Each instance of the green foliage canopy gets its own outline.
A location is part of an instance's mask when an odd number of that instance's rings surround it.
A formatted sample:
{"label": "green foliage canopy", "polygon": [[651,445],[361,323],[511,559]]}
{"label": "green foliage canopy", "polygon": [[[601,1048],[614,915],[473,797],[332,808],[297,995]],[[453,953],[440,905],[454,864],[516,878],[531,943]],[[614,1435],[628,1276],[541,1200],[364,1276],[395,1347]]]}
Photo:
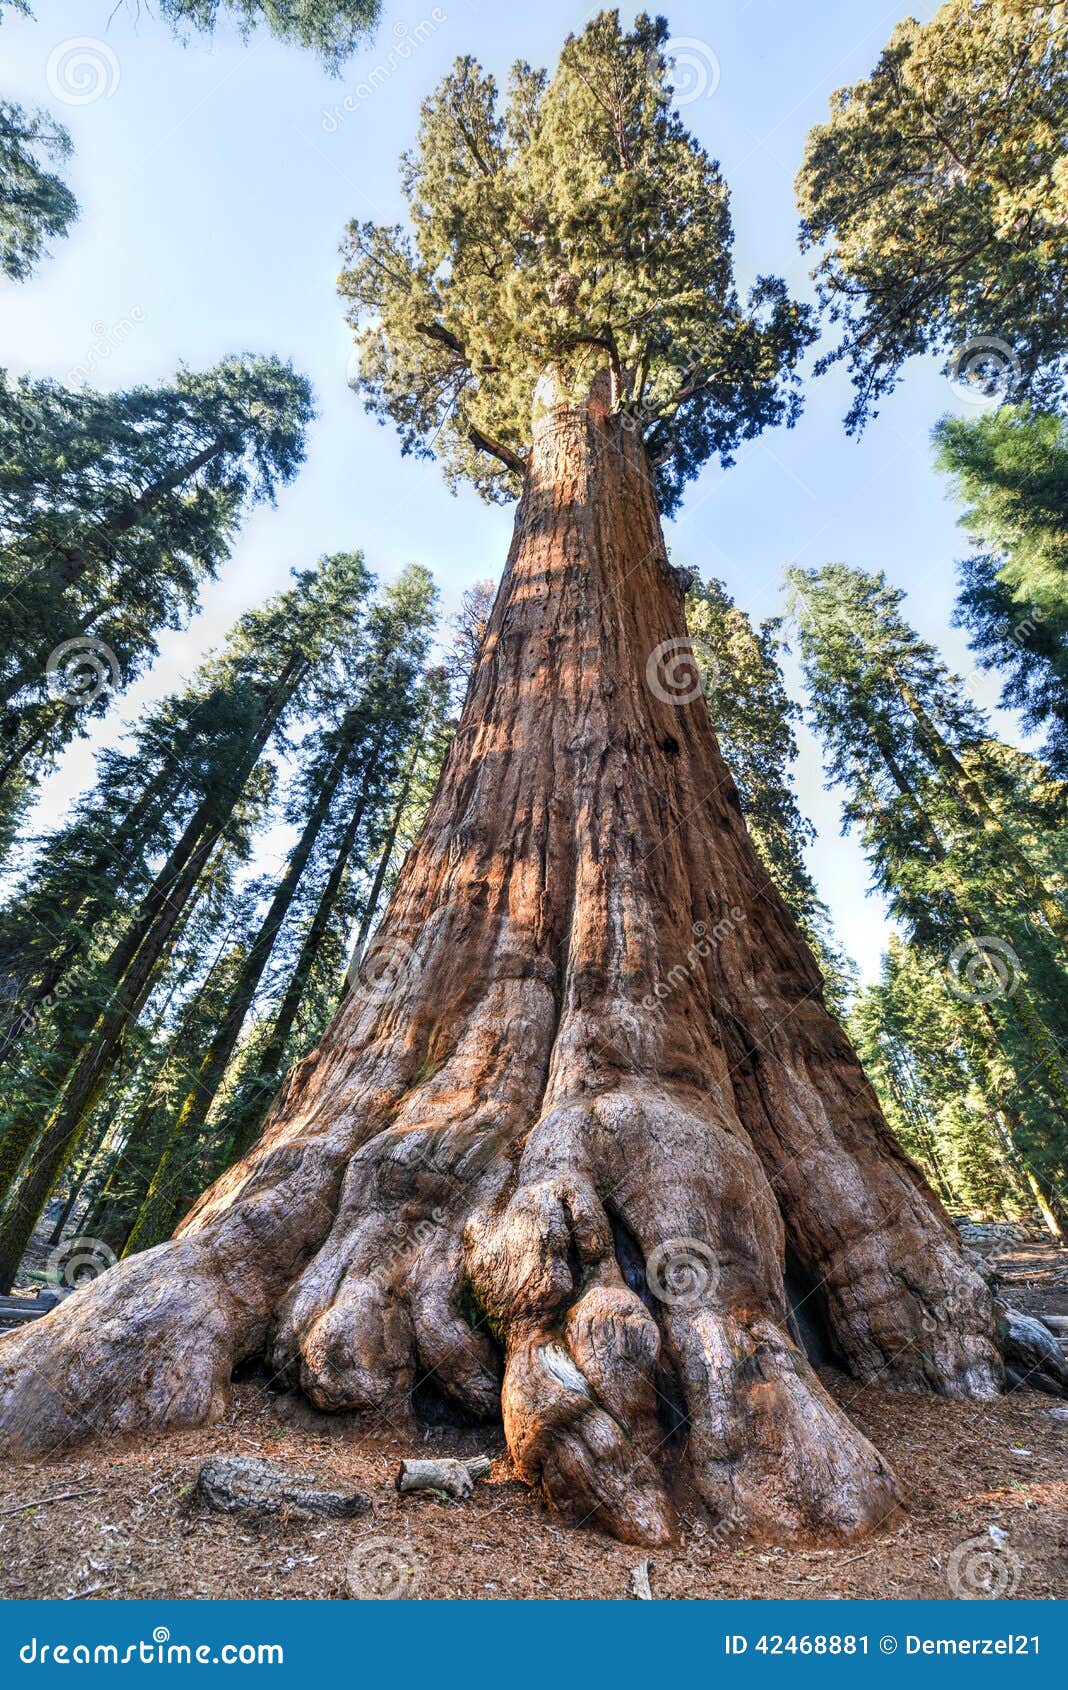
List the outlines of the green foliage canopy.
{"label": "green foliage canopy", "polygon": [[79,212],[75,196],[57,174],[47,168],[45,161],[57,162],[68,157],[72,147],[67,131],[42,111],[29,111],[11,102],[0,100],[0,271],[14,281],[24,281],[36,267],[50,238],[64,236]]}
{"label": "green foliage canopy", "polygon": [[811,130],[797,184],[803,245],[824,249],[815,276],[822,304],[841,329],[841,340],[817,368],[847,358],[857,392],[846,425],[859,428],[895,385],[905,358],[926,351],[953,352],[979,336],[996,336],[1008,343],[1007,396],[1051,406],[1063,404],[1068,363],[1068,6],[1023,0],[948,0],[928,23],[908,19],[897,26],[871,76],[833,94],[829,121]]}
{"label": "green foliage canopy", "polygon": [[416,147],[402,161],[412,230],[353,222],[346,236],[341,289],[357,332],[361,383],[369,410],[396,425],[406,452],[439,457],[450,480],[469,478],[487,499],[514,497],[529,445],[536,384],[547,371],[568,391],[584,396],[596,371],[611,373],[613,408],[628,415],[649,450],[665,508],[673,507],[686,480],[714,453],[726,464],[738,443],[798,411],[788,375],[811,336],[807,309],[790,301],[783,282],[762,276],[743,309],[733,279],[728,192],[718,169],[670,108],[665,22],[641,15],[625,34],[616,13],[601,13],[565,44],[554,76],[517,63],[503,111],[494,78],[464,57],[424,104]]}
{"label": "green foliage canopy", "polygon": [[1007,671],[1002,704],[1022,711],[1027,729],[1048,733],[1044,754],[1057,773],[1068,776],[1068,424],[1057,415],[1007,406],[976,419],[946,417],[935,431],[939,467],[951,477],[965,510],[960,523],[982,549],[964,562],[957,620],[968,628],[981,665]]}

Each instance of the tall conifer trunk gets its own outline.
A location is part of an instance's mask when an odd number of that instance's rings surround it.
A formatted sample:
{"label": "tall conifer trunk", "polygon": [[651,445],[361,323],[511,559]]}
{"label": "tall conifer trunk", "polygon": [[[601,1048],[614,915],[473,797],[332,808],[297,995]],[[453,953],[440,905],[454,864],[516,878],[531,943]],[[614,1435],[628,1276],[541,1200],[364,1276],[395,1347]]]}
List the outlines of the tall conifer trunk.
{"label": "tall conifer trunk", "polygon": [[820,1310],[843,1367],[890,1387],[985,1395],[1001,1383],[989,1298],[936,1199],[892,1138],[849,1044],[821,1001],[819,976],[799,931],[752,848],[697,685],[688,684],[682,591],[667,561],[648,462],[640,438],[600,402],[558,404],[544,382],[508,566],[440,785],[361,972],[321,1045],[293,1071],[259,1144],[201,1198],[170,1244],[129,1260],[0,1346],[0,1425],[15,1446],[49,1449],[86,1433],[203,1421],[224,1411],[233,1364],[262,1350],[322,1408],[405,1416],[416,1387],[429,1383],[473,1417],[502,1416],[514,1463],[562,1515],[647,1544],[672,1535],[676,1501],[698,1494],[715,1514],[761,1534],[859,1533],[891,1515],[898,1489],[883,1460],[825,1392],[796,1339],[783,1279],[788,1252],[809,1311]]}

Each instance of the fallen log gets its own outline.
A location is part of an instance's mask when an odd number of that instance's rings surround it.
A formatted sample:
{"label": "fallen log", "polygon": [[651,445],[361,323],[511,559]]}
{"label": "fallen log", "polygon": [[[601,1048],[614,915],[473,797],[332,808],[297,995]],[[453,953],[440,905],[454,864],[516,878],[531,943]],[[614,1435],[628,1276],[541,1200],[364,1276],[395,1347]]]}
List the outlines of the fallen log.
{"label": "fallen log", "polygon": [[463,1500],[470,1496],[476,1480],[489,1476],[491,1465],[490,1457],[482,1455],[465,1460],[449,1458],[433,1460],[403,1460],[394,1481],[398,1492],[404,1493],[421,1490],[441,1491],[457,1500]]}
{"label": "fallen log", "polygon": [[248,1512],[262,1514],[290,1513],[310,1517],[351,1518],[371,1512],[370,1499],[362,1492],[334,1492],[321,1489],[313,1476],[289,1473],[264,1460],[246,1457],[217,1457],[207,1460],[197,1478],[196,1494],[213,1509],[228,1513]]}

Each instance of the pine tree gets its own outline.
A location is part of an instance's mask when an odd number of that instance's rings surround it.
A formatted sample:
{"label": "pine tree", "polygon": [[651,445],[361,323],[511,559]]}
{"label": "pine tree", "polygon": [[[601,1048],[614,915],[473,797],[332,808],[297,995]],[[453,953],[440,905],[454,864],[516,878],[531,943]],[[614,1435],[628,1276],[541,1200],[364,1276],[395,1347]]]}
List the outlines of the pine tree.
{"label": "pine tree", "polygon": [[[702,464],[795,410],[789,374],[809,335],[807,316],[769,279],[743,309],[733,285],[728,197],[719,172],[671,108],[664,22],[601,13],[565,44],[553,77],[518,66],[503,115],[490,77],[464,59],[429,101],[404,174],[413,232],[354,228],[345,290],[358,318],[365,394],[410,450],[434,454],[490,497],[521,492],[510,556],[435,794],[374,935],[372,953],[402,965],[357,975],[316,1052],[289,1081],[256,1147],[198,1200],[169,1245],[128,1258],[44,1322],[0,1345],[0,1424],[14,1444],[51,1447],[90,1418],[97,1434],[221,1412],[235,1361],[262,1351],[322,1409],[407,1413],[419,1379],[476,1419],[500,1413],[517,1470],[563,1514],[635,1542],[664,1543],[674,1532],[656,1393],[682,1401],[688,1436],[681,1458],[706,1506],[754,1532],[852,1535],[886,1518],[898,1489],[883,1460],[826,1393],[789,1329],[783,1241],[847,1368],[906,1387],[988,1395],[1002,1379],[989,1296],[937,1202],[893,1138],[847,1039],[820,999],[818,967],[749,841],[699,688],[671,687],[686,640],[682,586],[668,562],[659,516]],[[75,1347],[86,1318],[98,1334],[91,1363]],[[415,1243],[391,1249],[401,1219]]]}
{"label": "pine tree", "polygon": [[72,145],[67,131],[42,110],[28,111],[14,103],[0,100],[0,272],[15,281],[23,281],[34,271],[51,239],[64,236],[79,213],[77,202],[69,187],[46,165],[69,157]]}
{"label": "pine tree", "polygon": [[799,810],[789,770],[798,753],[794,727],[802,712],[787,696],[777,653],[778,620],[771,619],[754,628],[749,616],[736,606],[721,581],[694,579],[687,598],[687,621],[718,741],[736,787],[751,839],[772,880],[800,926],[819,963],[827,1001],[841,1018],[855,989],[856,970],[835,939],[828,910],[805,863],[804,854],[816,831]]}
{"label": "pine tree", "polygon": [[226,557],[243,511],[291,479],[304,458],[304,431],[313,412],[308,382],[275,359],[228,359],[204,374],[182,371],[171,385],[114,394],[73,393],[49,381],[0,382],[0,697],[7,711],[0,728],[5,746],[0,781],[39,767],[152,658],[159,629],[180,626],[195,606],[200,587]]}
{"label": "pine tree", "polygon": [[183,1188],[175,1179],[175,1166],[187,1159],[188,1145],[199,1138],[225,1077],[280,934],[347,782],[355,788],[349,801],[365,808],[388,783],[398,743],[402,749],[410,736],[418,676],[433,618],[434,585],[424,569],[410,568],[388,592],[369,617],[368,646],[357,675],[349,675],[346,691],[350,697],[355,679],[359,690],[337,726],[319,734],[320,745],[310,755],[303,749],[304,772],[287,819],[300,825],[300,833],[256,930],[252,935],[217,1025],[183,1099],[127,1246],[130,1251],[146,1248],[168,1235],[178,1215]]}
{"label": "pine tree", "polygon": [[965,508],[960,524],[982,548],[964,563],[957,620],[969,630],[982,667],[1008,671],[1001,703],[1021,711],[1027,729],[1048,732],[1043,756],[1058,775],[1068,776],[1068,427],[1062,419],[1021,407],[1004,406],[972,421],[948,416],[935,431],[939,467],[950,476]]}
{"label": "pine tree", "polygon": [[893,937],[884,962],[882,979],[859,994],[849,1028],[900,1140],[931,1176],[944,1200],[954,1207],[1013,1215],[1036,1209],[1058,1239],[1063,1232],[1040,1183],[1021,1156],[1020,1145],[1028,1142],[1028,1123],[1020,1114],[1021,1083],[1000,1049],[997,1033],[983,1003],[971,1003],[947,990],[944,971],[935,959]]}
{"label": "pine tree", "polygon": [[878,577],[834,564],[817,571],[789,572],[814,725],[824,739],[829,774],[847,790],[846,823],[858,823],[879,886],[924,953],[941,968],[947,990],[982,1006],[999,1052],[1016,1074],[1017,1111],[1026,1122],[1019,1148],[1034,1176],[1054,1194],[1062,1181],[1068,1129],[1068,1070],[1054,1033],[1068,1009],[1068,976],[1063,916],[1068,878],[1063,841],[1067,790],[1032,759],[990,739],[981,713],[962,696],[961,683],[899,614],[903,594]]}
{"label": "pine tree", "polygon": [[220,730],[203,761],[204,785],[168,856],[94,973],[93,991],[80,993],[76,1010],[66,1018],[49,1057],[55,1092],[51,1113],[34,1143],[40,1115],[29,1098],[19,1102],[0,1146],[0,1173],[6,1190],[23,1156],[33,1146],[31,1162],[8,1199],[0,1230],[0,1286],[8,1287],[51,1188],[77,1145],[104,1086],[114,1053],[142,1010],[172,936],[267,747],[300,709],[307,709],[318,678],[345,672],[370,580],[357,554],[338,554],[297,576],[296,586],[240,620],[222,656],[204,669],[203,684],[218,691],[225,708]]}
{"label": "pine tree", "polygon": [[897,25],[871,76],[832,94],[829,121],[811,130],[797,184],[804,246],[824,249],[815,276],[821,301],[842,337],[817,368],[847,358],[857,392],[847,424],[857,429],[894,387],[906,358],[927,351],[951,353],[950,370],[984,389],[1054,408],[1064,404],[1068,351],[1065,300],[1068,289],[1068,16],[1063,5],[1034,5],[1031,0],[947,0],[927,23],[910,17]]}

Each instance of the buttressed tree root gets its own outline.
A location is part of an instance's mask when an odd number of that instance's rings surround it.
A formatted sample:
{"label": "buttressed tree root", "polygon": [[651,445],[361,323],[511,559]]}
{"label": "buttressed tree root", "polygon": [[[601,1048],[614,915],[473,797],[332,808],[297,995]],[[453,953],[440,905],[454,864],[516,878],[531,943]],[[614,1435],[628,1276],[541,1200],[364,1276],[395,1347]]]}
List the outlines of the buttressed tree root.
{"label": "buttressed tree root", "polygon": [[[207,1421],[224,1411],[234,1365],[260,1354],[320,1409],[408,1416],[414,1391],[431,1386],[471,1419],[502,1418],[515,1467],[563,1517],[645,1545],[670,1539],[680,1499],[762,1537],[861,1534],[893,1513],[899,1489],[885,1462],[822,1388],[798,1334],[819,1327],[839,1368],[890,1388],[983,1397],[1002,1385],[990,1300],[938,1202],[891,1136],[844,1033],[823,1006],[815,962],[749,842],[692,665],[679,582],[668,564],[642,443],[593,394],[588,404],[547,405],[538,423],[506,572],[443,777],[365,964],[320,1047],[292,1073],[260,1143],[201,1198],[170,1242],[126,1261],[0,1346],[0,1429],[10,1448],[53,1452],[80,1438]],[[792,1318],[783,1275],[787,1260],[800,1313]]]}

